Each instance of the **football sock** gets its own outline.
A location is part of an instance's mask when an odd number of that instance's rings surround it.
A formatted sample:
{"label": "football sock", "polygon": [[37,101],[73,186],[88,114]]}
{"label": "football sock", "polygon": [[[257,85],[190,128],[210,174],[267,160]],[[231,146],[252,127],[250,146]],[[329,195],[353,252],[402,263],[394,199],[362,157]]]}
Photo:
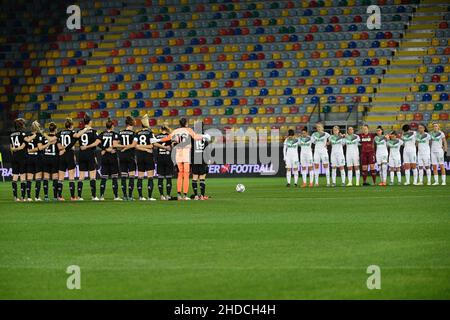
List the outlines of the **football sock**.
{"label": "football sock", "polygon": [[134,177],[130,177],[129,180],[129,184],[128,188],[129,194],[129,198],[133,198],[134,184]]}
{"label": "football sock", "polygon": [[398,183],[401,183],[402,178],[401,173],[401,171],[397,171],[397,177]]}
{"label": "football sock", "polygon": [[52,182],[53,195],[54,199],[57,199],[58,197],[58,180],[54,179]]}
{"label": "football sock", "polygon": [[373,182],[373,184],[376,184],[376,181],[377,175],[375,170],[371,170],[371,174]]}
{"label": "football sock", "polygon": [[75,196],[75,182],[73,181],[69,181],[69,187],[71,198],[74,198]]}
{"label": "football sock", "polygon": [[124,198],[127,198],[127,190],[126,177],[122,176],[121,179],[121,187],[123,194]]}
{"label": "football sock", "polygon": [[314,176],[314,172],[315,171],[311,170],[309,172],[310,179],[310,183],[313,183]]}
{"label": "football sock", "polygon": [[332,168],[331,176],[332,180],[332,183],[335,184],[336,184],[337,169],[336,168]]}
{"label": "football sock", "polygon": [[394,171],[390,171],[390,181],[392,185],[394,182],[395,172]]}
{"label": "football sock", "polygon": [[205,194],[206,186],[205,181],[204,179],[200,179],[200,185],[201,195],[204,196]]}
{"label": "football sock", "polygon": [[183,179],[183,190],[184,194],[187,194],[189,189],[189,178],[190,168],[189,164],[185,164],[184,166]]}
{"label": "football sock", "polygon": [[107,177],[106,179],[106,177],[102,177],[101,179],[100,186],[100,196],[103,197],[104,197],[105,192],[106,188]]}
{"label": "football sock", "polygon": [[137,187],[139,198],[142,198],[142,192],[143,178],[138,178],[137,183]]}
{"label": "football sock", "polygon": [[26,183],[26,188],[27,198],[31,198],[31,190],[32,184],[31,180],[27,180]]}
{"label": "football sock", "polygon": [[431,184],[431,169],[426,169],[427,179],[427,183],[430,184]]}
{"label": "football sock", "polygon": [[296,170],[293,172],[294,180],[294,184],[297,185],[298,183],[298,170]]}
{"label": "football sock", "polygon": [[290,169],[286,169],[286,176],[287,184],[290,184],[291,182],[291,171]]}
{"label": "football sock", "polygon": [[41,184],[41,180],[36,180],[35,183],[35,198],[39,198],[40,194]]}
{"label": "football sock", "polygon": [[382,164],[383,178],[383,182],[386,183],[387,181],[387,166],[386,164]]}
{"label": "football sock", "polygon": [[17,198],[17,181],[12,181],[13,197],[16,198]]}
{"label": "football sock", "polygon": [[356,182],[357,185],[359,185],[360,179],[360,170],[355,170]]}
{"label": "football sock", "polygon": [[441,175],[442,183],[445,184],[446,184],[446,175],[444,174]]}
{"label": "football sock", "polygon": [[43,183],[44,195],[47,199],[48,197],[48,180],[46,179],[44,179]]}
{"label": "football sock", "polygon": [[96,181],[95,179],[91,179],[90,182],[91,194],[92,198],[95,198],[96,196]]}
{"label": "football sock", "polygon": [[172,185],[172,178],[170,177],[166,177],[166,195],[169,196],[171,195]]}
{"label": "football sock", "polygon": [[306,170],[302,170],[302,180],[303,184],[306,184],[307,182],[307,172]]}
{"label": "football sock", "polygon": [[23,181],[22,180],[20,185],[21,187],[21,196],[24,200],[26,196],[26,182]]}
{"label": "football sock", "polygon": [[410,182],[410,169],[405,169],[405,180],[408,185]]}
{"label": "football sock", "polygon": [[413,183],[416,184],[417,184],[418,175],[418,171],[417,168],[413,168],[415,169],[412,169],[413,173]]}
{"label": "football sock", "polygon": [[58,197],[62,197],[63,185],[63,181],[59,180],[58,181]]}
{"label": "football sock", "polygon": [[154,184],[153,177],[148,177],[147,180],[148,184],[147,186],[148,194],[148,198],[152,198],[153,188],[154,190]]}
{"label": "football sock", "polygon": [[436,173],[434,176],[434,179],[435,183],[439,183],[439,177]]}
{"label": "football sock", "polygon": [[353,181],[352,182],[353,176],[353,170],[348,170],[348,183],[352,183]]}
{"label": "football sock", "polygon": [[368,174],[368,171],[366,170],[362,170],[363,183],[366,183]]}
{"label": "football sock", "polygon": [[195,197],[196,196],[198,195],[198,189],[197,180],[192,180],[192,186]]}
{"label": "football sock", "polygon": [[328,186],[330,183],[330,171],[328,166],[326,169],[325,167],[325,172],[327,184]]}
{"label": "football sock", "polygon": [[77,187],[77,191],[79,199],[80,198],[82,197],[83,184],[83,180],[78,180]]}
{"label": "football sock", "polygon": [[116,198],[118,198],[118,179],[117,177],[113,177],[112,180],[112,186],[115,199]]}
{"label": "football sock", "polygon": [[321,169],[315,169],[314,173],[315,177],[315,184],[318,184],[319,182],[319,170]]}
{"label": "football sock", "polygon": [[340,171],[342,183],[343,184],[347,183],[346,182],[346,174],[344,169],[340,170]]}
{"label": "football sock", "polygon": [[158,189],[161,196],[165,195],[164,194],[164,184],[163,180],[164,182],[163,178],[159,177],[158,180]]}

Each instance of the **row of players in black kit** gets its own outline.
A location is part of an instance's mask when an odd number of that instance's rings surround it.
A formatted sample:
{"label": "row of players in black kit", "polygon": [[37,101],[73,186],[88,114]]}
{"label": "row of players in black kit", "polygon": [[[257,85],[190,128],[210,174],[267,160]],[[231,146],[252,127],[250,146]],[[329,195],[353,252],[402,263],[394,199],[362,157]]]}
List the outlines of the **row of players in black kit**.
{"label": "row of players in black kit", "polygon": [[[71,119],[66,120],[64,129],[58,132],[55,123],[50,123],[47,134],[42,131],[37,121],[32,123],[30,133],[25,133],[25,122],[22,118],[15,121],[16,131],[11,134],[12,167],[13,171],[13,195],[16,201],[32,201],[31,194],[31,184],[35,179],[35,200],[40,201],[40,195],[41,179],[43,183],[45,200],[49,200],[48,194],[49,180],[53,181],[53,195],[55,200],[63,201],[63,184],[66,174],[68,175],[71,200],[82,200],[83,180],[90,179],[90,184],[92,200],[104,200],[107,178],[111,177],[114,200],[133,200],[136,169],[138,173],[137,180],[137,187],[140,200],[155,200],[152,196],[154,187],[155,157],[157,162],[158,186],[161,200],[171,200],[172,179],[175,168],[171,157],[171,153],[174,143],[170,141],[155,143],[154,141],[164,138],[170,133],[170,128],[163,126],[160,133],[155,134],[150,130],[147,117],[142,118],[142,129],[136,132],[133,129],[135,121],[131,116],[125,119],[126,127],[118,132],[114,131],[113,123],[109,118],[106,124],[106,130],[99,134],[91,126],[91,119],[87,116],[83,119],[85,126],[80,130],[75,130]],[[194,198],[206,199],[204,181],[208,165],[203,164],[199,166],[193,166],[193,175],[198,178],[193,182]],[[97,198],[96,182],[97,174],[97,167],[96,150],[98,146],[101,150],[101,169],[100,198]],[[79,146],[78,163],[79,169],[78,182],[76,175],[76,164],[74,147],[78,141]],[[193,152],[203,152],[206,144],[194,144]],[[143,196],[143,179],[147,179],[148,199]],[[118,197],[118,181],[120,175],[123,198]],[[18,197],[17,184],[20,177],[21,183],[21,192],[22,198]],[[200,177],[200,194],[198,194],[197,182]],[[166,183],[166,194],[164,194],[164,179]]]}

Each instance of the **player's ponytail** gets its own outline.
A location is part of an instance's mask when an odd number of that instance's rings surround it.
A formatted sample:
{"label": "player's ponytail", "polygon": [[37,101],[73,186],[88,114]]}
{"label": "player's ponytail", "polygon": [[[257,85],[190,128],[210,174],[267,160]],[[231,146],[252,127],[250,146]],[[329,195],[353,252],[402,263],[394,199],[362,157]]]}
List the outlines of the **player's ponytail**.
{"label": "player's ponytail", "polygon": [[14,123],[15,130],[18,131],[23,130],[25,127],[25,120],[23,118],[19,118],[15,120]]}
{"label": "player's ponytail", "polygon": [[111,128],[112,130],[113,124],[113,120],[112,122],[111,118],[108,118],[106,122],[106,129],[110,130]]}
{"label": "player's ponytail", "polygon": [[42,130],[38,121],[35,120],[31,125],[31,131],[34,132],[42,134]]}
{"label": "player's ponytail", "polygon": [[91,121],[91,120],[90,116],[86,114],[84,117],[83,121],[85,125],[88,125]]}
{"label": "player's ponytail", "polygon": [[145,128],[149,128],[150,126],[148,116],[146,113],[142,118],[141,121],[142,127]]}
{"label": "player's ponytail", "polygon": [[54,122],[50,122],[49,124],[49,128],[48,126],[50,132],[53,133],[57,130],[57,126]]}
{"label": "player's ponytail", "polygon": [[407,124],[403,125],[402,128],[403,132],[408,132],[410,130],[410,126]]}
{"label": "player's ponytail", "polygon": [[187,125],[187,119],[185,118],[181,118],[179,122],[180,126],[182,127],[186,127]]}
{"label": "player's ponytail", "polygon": [[127,116],[125,122],[127,126],[134,126],[134,124],[135,122],[133,117],[129,116]]}
{"label": "player's ponytail", "polygon": [[65,124],[65,128],[68,129],[72,128],[73,126],[73,120],[70,118],[66,118]]}
{"label": "player's ponytail", "polygon": [[288,136],[294,136],[295,135],[295,131],[293,129],[289,129],[288,132]]}

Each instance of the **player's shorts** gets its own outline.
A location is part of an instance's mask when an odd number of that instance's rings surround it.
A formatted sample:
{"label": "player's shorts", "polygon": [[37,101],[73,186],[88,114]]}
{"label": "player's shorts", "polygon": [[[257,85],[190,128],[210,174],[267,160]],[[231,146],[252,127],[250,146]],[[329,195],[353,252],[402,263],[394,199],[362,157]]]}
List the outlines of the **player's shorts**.
{"label": "player's shorts", "polygon": [[28,155],[26,159],[26,173],[33,174],[39,173],[42,172],[42,157],[39,155]]}
{"label": "player's shorts", "polygon": [[311,153],[301,153],[300,158],[300,163],[302,168],[305,168],[313,166],[313,158]]}
{"label": "player's shorts", "polygon": [[66,151],[59,159],[59,171],[63,171],[64,172],[67,170],[71,170],[75,169],[76,166],[75,161],[75,156],[73,151],[71,149],[70,151]]}
{"label": "player's shorts", "polygon": [[419,153],[418,153],[417,157],[418,161],[418,165],[421,167],[429,167],[431,162],[431,157],[430,153],[423,154]]}
{"label": "player's shorts", "polygon": [[389,159],[389,167],[393,168],[397,168],[401,167],[401,158],[399,157],[394,157],[390,156]]}
{"label": "player's shorts", "polygon": [[207,174],[208,170],[208,165],[206,164],[193,164],[192,167],[192,174],[197,175],[203,175]]}
{"label": "player's shorts", "polygon": [[59,165],[59,160],[57,156],[46,156],[44,155],[42,159],[43,164],[42,169],[42,171],[49,174],[53,174],[58,173]]}
{"label": "player's shorts", "polygon": [[26,159],[25,155],[21,154],[13,154],[11,163],[12,167],[12,173],[15,174],[24,174],[26,170]]}
{"label": "player's shorts", "polygon": [[136,163],[135,158],[133,154],[119,154],[119,162],[120,172],[123,173],[131,173],[129,172],[135,173],[136,169]]}
{"label": "player's shorts", "polygon": [[345,158],[343,153],[335,152],[333,153],[332,151],[330,159],[331,161],[331,166],[336,167],[338,167],[345,166],[346,162],[345,163]]}
{"label": "player's shorts", "polygon": [[376,156],[376,160],[377,164],[381,165],[381,164],[389,162],[388,161],[388,154],[386,153],[377,153]]}
{"label": "player's shorts", "polygon": [[83,171],[83,172],[96,170],[97,164],[96,158],[94,152],[88,151],[90,152],[86,152],[80,151],[79,156],[79,171]]}
{"label": "player's shorts", "polygon": [[361,154],[361,164],[365,166],[370,165],[376,164],[375,163],[375,153],[373,152],[364,152],[362,153]]}
{"label": "player's shorts", "polygon": [[413,163],[417,163],[417,159],[416,152],[414,151],[405,151],[404,149],[403,154],[403,163],[408,163],[406,164]]}
{"label": "player's shorts", "polygon": [[157,173],[159,177],[172,177],[174,174],[174,164],[169,154],[168,156],[163,158],[159,157],[157,160]]}
{"label": "player's shorts", "polygon": [[314,160],[314,164],[320,164],[321,161],[322,163],[323,164],[327,164],[329,163],[329,159],[328,152],[325,148],[325,150],[315,150],[313,160]]}
{"label": "player's shorts", "polygon": [[431,154],[431,164],[434,165],[443,165],[444,163],[444,154],[443,150],[438,150],[440,151],[432,151]]}
{"label": "player's shorts", "polygon": [[155,163],[153,153],[143,152],[138,151],[136,155],[137,163],[137,167],[139,172],[143,172],[150,171],[155,169]]}
{"label": "player's shorts", "polygon": [[117,154],[113,154],[109,152],[104,152],[106,153],[102,156],[101,167],[101,173],[103,176],[107,176],[118,175],[119,171],[118,159]]}
{"label": "player's shorts", "polygon": [[359,155],[358,153],[347,153],[346,156],[347,167],[359,166],[360,162]]}
{"label": "player's shorts", "polygon": [[191,161],[191,149],[189,148],[179,148],[181,149],[176,149],[176,163],[190,163]]}
{"label": "player's shorts", "polygon": [[285,164],[286,168],[291,168],[298,169],[299,165],[299,160],[298,155],[296,156],[291,156],[287,155],[285,159]]}

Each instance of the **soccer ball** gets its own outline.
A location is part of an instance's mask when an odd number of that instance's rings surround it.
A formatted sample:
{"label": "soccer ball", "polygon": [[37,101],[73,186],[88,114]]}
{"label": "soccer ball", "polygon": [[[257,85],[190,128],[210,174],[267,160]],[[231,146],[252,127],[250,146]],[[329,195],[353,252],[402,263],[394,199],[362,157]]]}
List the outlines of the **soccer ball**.
{"label": "soccer ball", "polygon": [[245,190],[245,186],[242,184],[237,184],[236,187],[236,191],[241,193],[242,192],[246,191]]}

